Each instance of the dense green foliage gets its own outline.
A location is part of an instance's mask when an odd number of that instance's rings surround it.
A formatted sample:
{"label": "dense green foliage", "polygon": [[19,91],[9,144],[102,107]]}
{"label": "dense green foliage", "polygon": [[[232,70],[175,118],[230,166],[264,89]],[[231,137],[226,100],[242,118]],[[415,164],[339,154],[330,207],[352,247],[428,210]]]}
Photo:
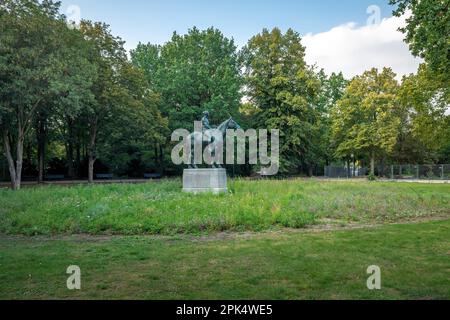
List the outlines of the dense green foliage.
{"label": "dense green foliage", "polygon": [[315,109],[320,83],[313,69],[307,65],[304,59],[306,49],[302,46],[299,34],[290,29],[284,34],[277,27],[271,31],[265,30],[260,34],[250,39],[247,45],[243,50],[243,57],[245,69],[246,85],[246,93],[253,107],[254,128],[282,129],[280,135],[281,170],[285,172],[295,171],[303,165],[310,167],[316,162],[315,137],[318,133],[317,125],[319,114]]}
{"label": "dense green foliage", "polygon": [[[58,15],[58,5],[45,0],[41,5],[36,1],[3,1],[0,8],[0,23],[1,27],[0,38],[0,102],[0,126],[4,151],[7,158],[13,188],[20,188],[23,160],[24,145],[35,121],[41,133],[45,130],[46,123],[53,112],[76,112],[83,102],[87,101],[92,97],[87,89],[91,85],[95,72],[95,68],[86,58],[89,49],[78,32],[67,28],[64,19]],[[64,111],[57,107],[64,103]]]}
{"label": "dense green foliage", "polygon": [[374,175],[375,165],[375,155],[391,153],[396,143],[400,125],[399,114],[399,106],[397,100],[398,83],[395,79],[395,74],[389,69],[385,69],[380,73],[375,69],[366,72],[361,76],[356,77],[351,81],[346,89],[344,94],[332,110],[332,129],[333,139],[337,147],[336,152],[338,156],[348,157],[352,154],[369,154],[371,162],[371,169],[370,174]]}
{"label": "dense green foliage", "polygon": [[170,119],[170,129],[174,130],[179,128],[192,129],[194,121],[198,121],[203,111],[207,110],[211,112],[212,120],[215,123],[223,121],[226,117],[237,114],[241,97],[240,90],[242,82],[240,76],[236,47],[233,41],[225,38],[219,30],[211,28],[204,31],[193,28],[185,35],[181,36],[175,33],[170,41],[161,46],[139,44],[137,48],[131,52],[133,64],[143,69],[151,85],[151,89],[161,95],[161,109],[164,115]]}
{"label": "dense green foliage", "polygon": [[[448,220],[416,224],[398,225],[342,231],[264,233],[260,234],[226,235],[208,238],[160,237],[95,237],[77,236],[52,239],[34,238],[0,237],[0,299],[217,299],[221,300],[248,299],[264,300],[275,299],[450,299],[448,281],[448,256],[450,224]],[[68,264],[76,262],[81,268],[82,290],[67,290],[65,272]],[[367,290],[367,267],[374,264],[382,268],[382,290]]]}
{"label": "dense green foliage", "polygon": [[[415,74],[407,76],[399,83],[391,70],[369,70],[353,79],[345,79],[342,73],[328,75],[305,62],[305,51],[300,34],[289,28],[284,34],[280,29],[264,30],[255,36],[239,51],[234,42],[212,27],[202,31],[194,27],[184,35],[174,34],[165,45],[139,44],[128,56],[122,40],[111,33],[107,24],[82,20],[79,26],[68,25],[58,2],[30,0],[5,0],[0,3],[0,114],[1,150],[6,156],[0,160],[2,179],[11,179],[13,189],[20,189],[22,176],[37,177],[41,183],[48,174],[62,174],[69,178],[94,180],[94,173],[112,173],[118,177],[143,177],[144,173],[176,174],[182,168],[172,165],[170,135],[172,130],[180,128],[191,130],[194,120],[199,120],[204,109],[211,112],[213,126],[231,115],[246,129],[279,129],[281,134],[281,174],[322,174],[325,165],[346,163],[374,168],[377,163],[390,164],[450,162],[450,132],[448,108],[450,102],[448,73],[448,4],[444,1],[392,0],[398,15],[412,11],[404,31],[414,54],[424,57],[426,61]],[[238,174],[247,175],[258,172],[259,166],[245,165],[232,170]]]}
{"label": "dense green foliage", "polygon": [[[68,27],[65,17],[59,14],[59,4],[51,1],[21,0],[5,0],[0,5],[1,44],[0,49],[0,125],[3,149],[6,156],[13,189],[19,189],[24,165],[28,165],[27,174],[32,173],[33,160],[36,165],[41,182],[45,173],[46,148],[53,143],[56,150],[65,148],[58,152],[61,158],[65,158],[67,175],[72,178],[76,176],[88,176],[89,182],[93,180],[95,162],[99,157],[109,161],[113,156],[119,156],[126,165],[138,151],[141,155],[140,161],[145,150],[156,140],[160,140],[167,123],[161,116],[157,107],[158,97],[147,91],[148,85],[142,72],[129,62],[121,40],[111,34],[106,24],[83,21],[78,28]],[[143,137],[148,138],[140,144],[132,143]],[[36,149],[31,142],[34,138],[37,143]],[[82,172],[83,162],[87,170]],[[117,164],[111,160],[110,166]],[[120,165],[115,165],[120,173]],[[24,164],[24,152],[27,158]],[[36,151],[37,157],[31,156]]]}
{"label": "dense green foliage", "polygon": [[399,149],[396,153],[400,156],[409,156],[414,159],[424,162],[446,162],[450,157],[450,118],[447,114],[450,101],[450,86],[442,87],[443,79],[425,65],[421,65],[417,73],[404,78],[399,96],[403,117],[408,117],[402,119],[402,127],[401,134],[403,134],[404,140],[399,139],[399,147],[410,147],[415,148],[411,151]]}
{"label": "dense green foliage", "polygon": [[1,205],[0,210],[0,233],[35,235],[67,234],[76,233],[103,234],[172,234],[181,233],[194,234],[221,231],[257,231],[278,228],[300,228],[323,223],[337,225],[392,222],[429,217],[448,217],[450,213],[450,185],[437,185],[355,182],[326,182],[310,180],[275,181],[248,181],[234,180],[229,182],[230,193],[214,197],[207,194],[194,196],[183,193],[180,180],[166,182],[137,185],[119,185],[81,186],[62,188],[58,186],[26,189],[16,193],[6,189],[0,190]]}
{"label": "dense green foliage", "polygon": [[[335,158],[334,152],[335,148],[333,144],[332,127],[333,119],[331,115],[333,108],[342,97],[349,82],[344,77],[342,73],[337,74],[333,72],[328,78],[322,70],[318,74],[319,79],[321,82],[321,88],[320,90],[316,109],[319,114],[319,120],[317,125],[319,130],[314,143],[317,147],[317,157],[316,164],[323,166],[326,165],[330,165]],[[344,160],[346,155],[343,156]]]}
{"label": "dense green foliage", "polygon": [[393,14],[400,16],[407,13],[412,15],[408,17],[406,26],[400,30],[406,35],[406,42],[409,43],[412,53],[425,59],[433,71],[445,77],[446,85],[449,86],[450,76],[450,44],[449,40],[450,28],[450,15],[449,0],[390,0],[390,4],[398,6]]}

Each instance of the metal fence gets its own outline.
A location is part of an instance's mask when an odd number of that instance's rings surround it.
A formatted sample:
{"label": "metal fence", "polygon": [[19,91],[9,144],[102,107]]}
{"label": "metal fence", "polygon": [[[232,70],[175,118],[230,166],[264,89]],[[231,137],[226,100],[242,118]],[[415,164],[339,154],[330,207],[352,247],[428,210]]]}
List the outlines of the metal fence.
{"label": "metal fence", "polygon": [[367,168],[355,167],[349,167],[351,168],[344,167],[330,166],[326,166],[324,171],[325,173],[325,177],[332,178],[351,178],[362,177],[366,176],[368,172]]}
{"label": "metal fence", "polygon": [[[395,179],[402,180],[400,179],[421,180],[450,180],[450,164],[428,165],[413,165],[408,164],[404,165],[391,165],[377,166],[375,169],[375,175],[381,178]],[[352,168],[332,166],[327,166],[325,169],[325,177],[332,178],[345,178],[364,177],[371,171],[367,168]]]}
{"label": "metal fence", "polygon": [[449,163],[444,165],[394,165],[390,167],[390,172],[388,176],[392,179],[405,179],[440,180],[450,180],[450,167]]}

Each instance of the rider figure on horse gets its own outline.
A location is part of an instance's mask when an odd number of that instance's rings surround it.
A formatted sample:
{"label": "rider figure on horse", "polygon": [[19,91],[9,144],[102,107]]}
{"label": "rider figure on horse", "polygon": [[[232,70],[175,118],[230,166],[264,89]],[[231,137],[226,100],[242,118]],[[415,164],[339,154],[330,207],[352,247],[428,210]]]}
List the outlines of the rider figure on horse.
{"label": "rider figure on horse", "polygon": [[214,129],[210,126],[209,119],[209,115],[210,115],[208,111],[204,111],[203,114],[202,120],[201,120],[203,128],[203,131]]}
{"label": "rider figure on horse", "polygon": [[[209,115],[210,115],[208,111],[204,111],[201,121],[202,125],[202,132],[195,131],[188,136],[188,138],[191,142],[191,146],[198,145],[202,146],[202,147],[206,144],[209,149],[212,158],[214,158],[216,153],[216,147],[219,142],[223,143],[225,139],[228,129],[233,130],[241,129],[240,127],[231,117],[225,121],[217,127],[211,126],[209,120]],[[197,169],[197,164],[195,161],[195,147],[191,147],[191,154],[189,164],[189,169]],[[221,168],[221,163],[214,162],[210,165],[214,168]]]}

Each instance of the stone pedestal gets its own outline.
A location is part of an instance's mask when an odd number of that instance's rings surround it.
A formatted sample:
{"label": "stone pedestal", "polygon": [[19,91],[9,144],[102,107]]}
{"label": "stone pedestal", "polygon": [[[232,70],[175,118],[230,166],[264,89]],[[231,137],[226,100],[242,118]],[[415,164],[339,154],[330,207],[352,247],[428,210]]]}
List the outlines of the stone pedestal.
{"label": "stone pedestal", "polygon": [[227,175],[225,169],[185,169],[183,175],[183,191],[190,193],[199,193],[210,192],[218,194],[219,193],[227,193]]}

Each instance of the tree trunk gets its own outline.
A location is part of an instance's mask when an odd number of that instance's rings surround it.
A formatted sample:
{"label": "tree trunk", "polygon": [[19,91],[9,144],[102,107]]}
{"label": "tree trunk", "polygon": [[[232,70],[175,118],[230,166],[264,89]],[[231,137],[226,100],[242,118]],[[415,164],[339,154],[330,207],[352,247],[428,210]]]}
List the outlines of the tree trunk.
{"label": "tree trunk", "polygon": [[10,142],[7,131],[5,130],[2,135],[3,135],[4,150],[6,158],[7,158],[9,172],[10,176],[11,184],[12,189],[15,190],[16,186],[16,173],[14,161],[13,156],[12,158],[11,147]]}
{"label": "tree trunk", "polygon": [[72,143],[68,142],[70,143],[66,146],[67,148],[66,153],[68,169],[68,174],[69,178],[73,180],[75,177],[75,172],[73,156],[73,148]]}
{"label": "tree trunk", "polygon": [[159,150],[160,164],[159,163],[160,167],[160,174],[163,175],[164,175],[165,170],[164,163],[164,152],[163,147],[160,143],[159,148]]}
{"label": "tree trunk", "polygon": [[74,155],[73,144],[74,139],[73,134],[73,127],[72,120],[68,118],[67,124],[68,130],[67,135],[68,133],[68,139],[66,145],[66,154],[68,170],[68,175],[70,179],[74,179],[75,175],[74,164],[74,158],[73,153]]}
{"label": "tree trunk", "polygon": [[370,167],[370,173],[373,177],[375,174],[375,152],[373,151],[371,152]]}
{"label": "tree trunk", "polygon": [[347,168],[347,178],[351,178],[351,174],[350,161],[349,159],[346,160]]}
{"label": "tree trunk", "polygon": [[39,121],[38,129],[37,132],[38,148],[37,153],[38,151],[38,183],[40,184],[44,182],[45,157],[46,133],[45,125],[44,121]]}
{"label": "tree trunk", "polygon": [[90,155],[89,157],[88,172],[88,182],[92,184],[94,181],[94,168],[95,158]]}
{"label": "tree trunk", "polygon": [[40,143],[38,143],[38,184],[42,184],[44,181],[44,163],[45,153],[44,149],[45,147]]}
{"label": "tree trunk", "polygon": [[24,133],[19,133],[19,137],[17,143],[17,151],[16,168],[16,173],[15,184],[13,189],[18,191],[21,187],[22,170],[23,160],[23,153],[24,137]]}
{"label": "tree trunk", "polygon": [[313,169],[312,165],[309,165],[308,168],[308,175],[309,177],[313,177]]}
{"label": "tree trunk", "polygon": [[94,180],[94,164],[96,160],[95,149],[96,142],[97,128],[97,120],[94,120],[91,124],[91,134],[88,155],[89,160],[88,161],[88,182],[93,184]]}
{"label": "tree trunk", "polygon": [[154,147],[154,153],[155,159],[154,157],[155,165],[155,171],[159,170],[160,165],[159,164],[159,159],[160,161],[159,154],[159,148],[157,144],[155,144]]}
{"label": "tree trunk", "polygon": [[31,142],[27,142],[29,143],[24,143],[24,154],[26,154],[26,159],[30,162],[28,163],[32,163],[33,156],[32,153],[33,147]]}
{"label": "tree trunk", "polygon": [[76,144],[76,177],[79,178],[80,178],[80,174],[81,174],[80,170],[81,164],[81,139],[79,135],[78,136],[78,140]]}
{"label": "tree trunk", "polygon": [[13,190],[19,190],[21,186],[21,180],[23,160],[24,132],[19,129],[19,136],[17,141],[16,150],[16,163],[12,155],[11,149],[11,145],[9,137],[7,131],[3,131],[3,138],[5,153],[8,163],[9,170],[11,182],[11,186]]}

